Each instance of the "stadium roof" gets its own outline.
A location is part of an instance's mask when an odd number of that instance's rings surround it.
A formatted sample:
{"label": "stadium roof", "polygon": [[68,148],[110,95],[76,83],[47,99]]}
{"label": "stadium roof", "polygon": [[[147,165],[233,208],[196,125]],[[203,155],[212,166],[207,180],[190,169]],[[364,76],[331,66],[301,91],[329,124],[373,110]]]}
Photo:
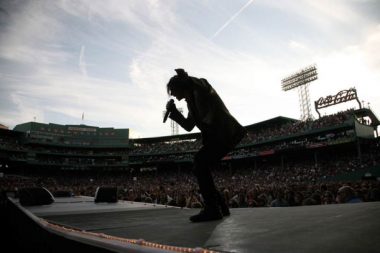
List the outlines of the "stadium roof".
{"label": "stadium roof", "polygon": [[[165,136],[155,137],[143,138],[129,139],[137,143],[147,143],[161,141],[163,142],[168,141],[170,141],[192,139],[200,138],[201,136],[199,132],[195,133],[176,135]],[[285,124],[290,123],[298,122],[299,120],[281,116],[280,116],[273,118],[260,122],[246,126],[244,127],[249,130],[253,130],[268,127],[276,126]]]}
{"label": "stadium roof", "polygon": [[362,109],[355,110],[355,115],[358,117],[369,117],[371,120],[371,125],[375,127],[379,126],[380,125],[380,121],[379,120],[372,110],[371,110],[367,108],[360,108]]}
{"label": "stadium roof", "polygon": [[246,127],[248,130],[261,129],[267,127],[277,126],[289,123],[294,123],[299,121],[299,120],[291,118],[280,116],[273,118],[263,121],[246,126]]}
{"label": "stadium roof", "polygon": [[131,139],[133,138],[129,139],[133,142],[138,143],[148,143],[160,141],[164,142],[167,141],[173,141],[180,140],[193,139],[200,138],[201,136],[200,132],[196,132],[196,133],[185,134],[177,135],[164,136],[156,137],[141,138]]}

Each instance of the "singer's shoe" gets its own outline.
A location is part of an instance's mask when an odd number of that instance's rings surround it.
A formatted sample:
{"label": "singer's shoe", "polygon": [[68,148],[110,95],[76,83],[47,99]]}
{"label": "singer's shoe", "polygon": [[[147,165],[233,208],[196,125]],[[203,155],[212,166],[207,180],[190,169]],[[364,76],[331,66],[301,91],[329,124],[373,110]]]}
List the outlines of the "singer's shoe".
{"label": "singer's shoe", "polygon": [[229,207],[223,202],[220,206],[222,215],[225,216],[230,216],[230,214]]}
{"label": "singer's shoe", "polygon": [[230,216],[230,213],[229,208],[221,194],[218,191],[217,193],[217,203],[220,207],[221,212],[223,216]]}
{"label": "singer's shoe", "polygon": [[190,221],[195,222],[203,222],[208,221],[219,220],[223,218],[223,214],[221,212],[219,208],[209,208],[205,207],[205,208],[201,210],[199,214],[191,216],[190,219]]}

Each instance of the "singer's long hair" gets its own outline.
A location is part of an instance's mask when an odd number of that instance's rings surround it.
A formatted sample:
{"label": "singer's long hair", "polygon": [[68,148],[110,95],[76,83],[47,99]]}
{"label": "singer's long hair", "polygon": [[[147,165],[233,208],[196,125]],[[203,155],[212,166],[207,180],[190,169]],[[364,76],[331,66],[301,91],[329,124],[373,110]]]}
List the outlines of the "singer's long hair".
{"label": "singer's long hair", "polygon": [[170,95],[171,95],[173,89],[178,89],[183,90],[190,89],[192,86],[192,81],[191,77],[189,77],[185,71],[181,69],[177,69],[177,75],[173,76],[169,81],[167,84],[167,94]]}

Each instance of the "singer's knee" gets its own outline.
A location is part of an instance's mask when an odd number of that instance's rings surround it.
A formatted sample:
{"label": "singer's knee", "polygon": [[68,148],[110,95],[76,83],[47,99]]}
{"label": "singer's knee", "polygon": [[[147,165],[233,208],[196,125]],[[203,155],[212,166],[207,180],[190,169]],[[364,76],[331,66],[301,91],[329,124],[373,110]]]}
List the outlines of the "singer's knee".
{"label": "singer's knee", "polygon": [[195,154],[194,159],[194,167],[201,167],[206,164],[207,164],[207,158],[206,154],[202,152],[199,152]]}
{"label": "singer's knee", "polygon": [[201,174],[201,171],[203,167],[207,166],[207,160],[203,154],[204,153],[199,152],[194,156],[194,160],[193,173],[197,176]]}

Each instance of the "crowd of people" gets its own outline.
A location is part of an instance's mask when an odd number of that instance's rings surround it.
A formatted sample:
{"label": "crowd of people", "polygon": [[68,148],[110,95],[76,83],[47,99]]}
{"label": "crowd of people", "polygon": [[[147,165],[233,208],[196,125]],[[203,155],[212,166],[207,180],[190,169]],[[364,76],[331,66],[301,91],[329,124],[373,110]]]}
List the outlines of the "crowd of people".
{"label": "crowd of people", "polygon": [[[351,155],[342,155],[337,159],[322,159],[317,165],[312,161],[299,160],[289,163],[284,167],[277,165],[273,162],[263,162],[255,168],[245,165],[233,167],[226,165],[214,170],[215,182],[217,186],[223,193],[225,200],[230,207],[269,207],[331,204],[344,202],[340,197],[340,191],[344,191],[346,195],[350,194],[351,198],[357,201],[380,201],[380,181],[371,180],[344,182],[329,181],[329,179],[337,175],[358,171],[365,173],[367,168],[379,166],[380,160],[380,154],[376,151],[365,155],[361,161]],[[18,176],[8,176],[0,178],[1,191],[16,192],[23,187],[44,186],[54,194],[60,192],[67,192],[74,196],[84,195],[93,197],[98,186],[113,186],[118,188],[119,199],[127,201],[134,201],[193,208],[203,206],[202,197],[198,191],[197,184],[189,168],[150,170],[145,171],[135,170],[120,172],[98,172],[100,173],[73,171],[59,172],[59,175],[22,177]]]}

